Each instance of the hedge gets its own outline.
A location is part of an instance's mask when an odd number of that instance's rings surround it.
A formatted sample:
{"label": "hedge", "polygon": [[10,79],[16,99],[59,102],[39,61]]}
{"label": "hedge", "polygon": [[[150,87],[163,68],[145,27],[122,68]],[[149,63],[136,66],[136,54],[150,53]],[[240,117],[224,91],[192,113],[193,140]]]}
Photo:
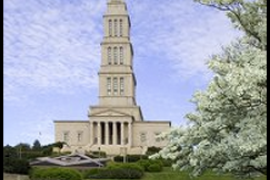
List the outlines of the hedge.
{"label": "hedge", "polygon": [[156,163],[154,164],[150,164],[147,169],[148,172],[161,172],[162,170],[162,166]]}
{"label": "hedge", "polygon": [[4,158],[3,169],[4,172],[17,174],[28,174],[29,170],[30,170],[30,166],[28,160],[24,159],[8,158]]}
{"label": "hedge", "polygon": [[89,151],[88,153],[87,151],[85,155],[91,158],[100,158],[98,157],[102,158],[106,158],[107,156],[106,152],[104,151]]}
{"label": "hedge", "polygon": [[135,163],[109,163],[107,167],[105,168],[96,168],[88,170],[87,169],[84,173],[83,171],[84,177],[86,179],[92,179],[90,178],[97,179],[139,179],[143,176],[144,172],[142,167]]}
{"label": "hedge", "polygon": [[143,160],[143,159],[137,162],[142,168],[143,166],[144,171],[149,172],[161,172],[163,167],[163,164],[161,160],[153,160],[147,159],[149,160]]}
{"label": "hedge", "polygon": [[[126,162],[136,162],[142,159],[148,159],[148,156],[146,155],[127,155],[126,158]],[[114,159],[115,162],[122,162],[124,161],[124,157],[122,156],[115,156]]]}
{"label": "hedge", "polygon": [[159,152],[162,148],[153,146],[152,147],[148,147],[146,154],[147,155],[149,156]]}
{"label": "hedge", "polygon": [[82,180],[82,176],[80,172],[74,169],[65,168],[53,167],[51,168],[33,168],[31,171],[29,176],[31,180],[46,180],[50,179],[55,180]]}

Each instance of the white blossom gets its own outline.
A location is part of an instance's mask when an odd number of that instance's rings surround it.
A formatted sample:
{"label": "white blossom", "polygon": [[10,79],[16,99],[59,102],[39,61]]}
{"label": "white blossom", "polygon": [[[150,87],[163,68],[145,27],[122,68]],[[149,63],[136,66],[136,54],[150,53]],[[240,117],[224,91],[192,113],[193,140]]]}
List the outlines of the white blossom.
{"label": "white blossom", "polygon": [[211,169],[219,173],[225,173],[229,172],[242,177],[254,177],[260,174],[266,174],[266,169],[267,165],[266,158],[266,148],[267,144],[266,139],[266,84],[267,86],[266,70],[266,0],[256,0],[252,1],[244,0],[196,0],[203,4],[209,5],[228,12],[228,16],[237,29],[242,30],[245,34],[242,38],[238,39],[228,47],[224,48],[223,53],[218,55],[213,55],[208,64],[210,69],[216,74],[205,91],[201,91],[195,92],[191,101],[195,103],[197,107],[196,112],[185,115],[191,122],[191,126],[175,128],[161,137],[168,139],[169,144],[158,153],[151,158],[161,157],[174,160],[173,168],[181,170],[192,170],[192,174],[196,176],[202,174],[206,169]]}

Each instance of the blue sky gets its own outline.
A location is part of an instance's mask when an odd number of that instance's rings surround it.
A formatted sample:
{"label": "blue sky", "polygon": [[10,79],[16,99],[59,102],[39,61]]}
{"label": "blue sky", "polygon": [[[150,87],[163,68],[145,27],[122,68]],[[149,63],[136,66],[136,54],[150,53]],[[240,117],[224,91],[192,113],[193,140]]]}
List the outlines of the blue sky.
{"label": "blue sky", "polygon": [[[100,61],[100,44],[103,35],[102,16],[106,9],[106,0],[4,0],[4,144],[17,145],[20,141],[32,144],[37,138],[43,145],[54,142],[54,131],[53,120],[87,120],[87,112],[90,105],[98,105],[98,73]],[[134,69],[137,80],[137,104],[141,106],[145,120],[171,120],[173,126],[185,125],[188,121],[183,117],[188,113],[194,111],[195,107],[190,101],[195,91],[205,89],[212,76],[211,71],[207,69],[206,63],[212,55],[221,52],[222,47],[228,44],[241,34],[234,28],[224,13],[188,0],[126,0],[131,22],[131,39],[134,50]]]}

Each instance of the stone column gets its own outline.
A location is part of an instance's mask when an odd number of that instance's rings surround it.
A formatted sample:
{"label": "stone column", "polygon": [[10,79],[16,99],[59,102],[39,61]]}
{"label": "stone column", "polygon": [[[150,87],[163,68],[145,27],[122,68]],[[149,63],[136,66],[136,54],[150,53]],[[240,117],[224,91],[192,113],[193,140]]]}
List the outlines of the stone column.
{"label": "stone column", "polygon": [[90,138],[89,136],[89,143],[91,147],[94,142],[94,133],[93,122],[91,122],[89,123],[89,127],[90,135],[89,133]]}
{"label": "stone column", "polygon": [[116,122],[113,122],[113,145],[116,145],[117,143],[117,131]]}
{"label": "stone column", "polygon": [[101,145],[101,122],[97,122],[97,134],[98,140],[97,144],[100,145]]}
{"label": "stone column", "polygon": [[132,146],[132,132],[133,134],[132,129],[132,124],[130,121],[128,124],[128,130],[129,128],[128,133],[128,142],[129,146]]}
{"label": "stone column", "polygon": [[109,122],[105,122],[105,144],[108,145],[109,143]]}
{"label": "stone column", "polygon": [[121,145],[124,145],[124,140],[125,142],[124,135],[124,122],[121,122]]}

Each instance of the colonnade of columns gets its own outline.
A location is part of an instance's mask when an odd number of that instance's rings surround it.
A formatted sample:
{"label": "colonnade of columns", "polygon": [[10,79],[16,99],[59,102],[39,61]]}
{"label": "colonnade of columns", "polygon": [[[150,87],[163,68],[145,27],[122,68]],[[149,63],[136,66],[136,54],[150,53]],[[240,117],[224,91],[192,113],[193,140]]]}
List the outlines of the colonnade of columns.
{"label": "colonnade of columns", "polygon": [[91,144],[102,145],[131,145],[132,143],[132,127],[130,122],[126,122],[98,121],[92,121],[94,122],[90,122],[90,142]]}

